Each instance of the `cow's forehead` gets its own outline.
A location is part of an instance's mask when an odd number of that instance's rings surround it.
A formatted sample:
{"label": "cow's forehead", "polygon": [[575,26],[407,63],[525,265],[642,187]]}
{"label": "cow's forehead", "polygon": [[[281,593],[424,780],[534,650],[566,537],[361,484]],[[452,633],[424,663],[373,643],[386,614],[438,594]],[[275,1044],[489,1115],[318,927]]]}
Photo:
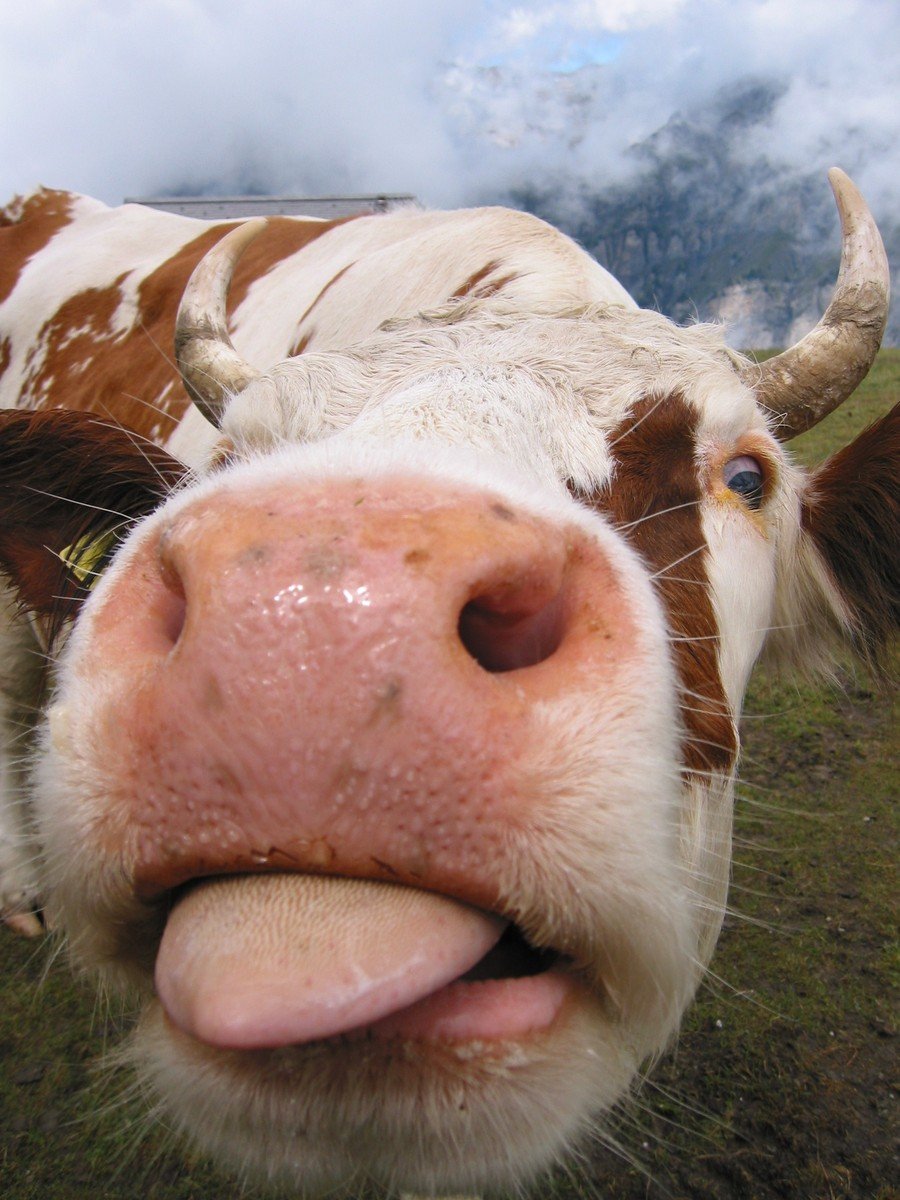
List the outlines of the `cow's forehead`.
{"label": "cow's forehead", "polygon": [[681,329],[659,314],[609,305],[592,305],[533,314],[474,301],[394,323],[351,349],[307,354],[279,363],[231,403],[222,430],[245,452],[263,451],[281,443],[317,440],[338,433],[428,436],[531,459],[552,462],[552,474],[564,473],[590,487],[605,473],[609,432],[620,428],[638,403],[648,397],[679,396],[691,409],[698,440],[726,441],[766,426],[751,391],[740,378],[720,327],[703,324]]}

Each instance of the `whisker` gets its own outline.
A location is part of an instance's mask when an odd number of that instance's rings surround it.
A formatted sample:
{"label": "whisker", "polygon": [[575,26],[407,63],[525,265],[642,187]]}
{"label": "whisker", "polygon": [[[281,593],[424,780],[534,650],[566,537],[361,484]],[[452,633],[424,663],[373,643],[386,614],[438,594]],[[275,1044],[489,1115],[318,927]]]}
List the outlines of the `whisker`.
{"label": "whisker", "polygon": [[669,571],[683,562],[706,549],[706,543],[701,543],[700,545],[689,551],[658,571],[649,576],[650,580],[656,580],[665,576]]}
{"label": "whisker", "polygon": [[628,532],[647,522],[674,512],[695,507],[699,507],[700,501],[694,500],[675,505],[646,514],[628,523],[617,523],[613,526],[617,532]]}
{"label": "whisker", "polygon": [[125,521],[134,521],[133,516],[108,507],[77,500],[72,497],[58,494],[25,484],[26,490],[35,494],[90,510],[120,517]]}
{"label": "whisker", "polygon": [[[715,972],[707,966],[702,980],[711,992],[730,1006],[734,1006],[735,1000],[747,1001],[768,1014],[787,1021],[792,1020],[788,1016],[757,999],[749,990],[737,988]],[[715,991],[712,985],[713,983],[719,986],[727,996]]]}
{"label": "whisker", "polygon": [[171,484],[151,455],[143,452],[141,443],[156,448],[157,444],[152,440],[116,422],[108,407],[104,403],[103,407],[110,419],[108,422],[98,421],[94,422],[100,427],[114,430],[125,434],[137,450],[141,451],[144,461],[149,465],[160,482],[165,485],[166,491],[170,489]]}
{"label": "whisker", "polygon": [[129,392],[123,392],[122,395],[131,402],[144,406],[158,416],[172,421],[176,425],[180,423],[180,418],[169,412],[166,408],[159,404]]}

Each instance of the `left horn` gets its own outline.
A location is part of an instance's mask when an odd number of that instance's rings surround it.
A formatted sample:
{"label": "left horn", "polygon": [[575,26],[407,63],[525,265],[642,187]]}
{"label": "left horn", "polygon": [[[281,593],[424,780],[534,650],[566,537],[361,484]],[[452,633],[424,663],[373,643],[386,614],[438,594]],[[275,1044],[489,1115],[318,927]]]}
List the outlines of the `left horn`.
{"label": "left horn", "polygon": [[226,319],[226,300],[235,265],[246,247],[266,226],[266,219],[254,218],[243,223],[228,233],[203,258],[192,273],[184,292],[176,320],[175,343],[176,360],[187,392],[206,418],[215,426],[219,425],[227,398],[241,391],[261,374],[236,352],[228,334]]}
{"label": "left horn", "polygon": [[761,406],[776,418],[775,435],[784,442],[814,426],[849,397],[870,369],[878,351],[888,315],[890,292],[889,266],[881,237],[866,203],[848,176],[837,167],[828,172],[841,220],[842,247],[840,271],[832,300],[816,327],[791,348],[759,365],[742,369],[743,378],[755,391]]}

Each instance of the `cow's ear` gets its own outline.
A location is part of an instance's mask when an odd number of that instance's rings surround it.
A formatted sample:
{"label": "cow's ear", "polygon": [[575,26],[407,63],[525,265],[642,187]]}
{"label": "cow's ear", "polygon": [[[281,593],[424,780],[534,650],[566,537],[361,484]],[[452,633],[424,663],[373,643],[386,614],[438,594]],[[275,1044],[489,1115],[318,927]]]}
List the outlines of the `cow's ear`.
{"label": "cow's ear", "polygon": [[0,413],[0,570],[11,582],[22,607],[38,616],[50,635],[77,610],[116,544],[136,520],[156,508],[186,475],[186,467],[133,432],[89,414],[63,410],[32,412],[3,409]]}
{"label": "cow's ear", "polygon": [[865,655],[876,658],[900,622],[900,511],[898,481],[900,474],[900,404],[811,473],[804,493],[802,514],[805,531],[810,535],[848,612],[851,638]]}

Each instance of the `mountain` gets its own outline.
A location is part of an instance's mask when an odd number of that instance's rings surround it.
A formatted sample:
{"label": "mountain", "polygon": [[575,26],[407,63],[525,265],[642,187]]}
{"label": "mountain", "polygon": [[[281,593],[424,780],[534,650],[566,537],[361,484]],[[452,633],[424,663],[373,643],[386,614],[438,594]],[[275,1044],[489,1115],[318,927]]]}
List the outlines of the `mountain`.
{"label": "mountain", "polygon": [[[567,231],[620,279],[641,305],[656,308],[679,321],[725,320],[731,344],[745,348],[789,345],[813,326],[829,300],[839,268],[840,242],[836,212],[821,164],[807,171],[785,166],[766,152],[774,115],[787,87],[777,81],[748,79],[715,94],[700,110],[676,113],[650,136],[632,144],[615,170],[615,183],[597,182],[598,171],[578,170],[593,123],[604,119],[603,67],[591,67],[563,76],[547,76],[532,86],[529,103],[512,107],[508,96],[523,85],[496,67],[456,87],[457,109],[483,137],[504,149],[527,143],[541,148],[554,167],[538,180],[509,188],[502,200],[546,218]],[[900,222],[881,226],[893,272],[900,268]],[[900,309],[896,306],[884,343],[900,345]],[[865,148],[858,135],[854,142],[857,162],[841,164],[857,170]]]}

